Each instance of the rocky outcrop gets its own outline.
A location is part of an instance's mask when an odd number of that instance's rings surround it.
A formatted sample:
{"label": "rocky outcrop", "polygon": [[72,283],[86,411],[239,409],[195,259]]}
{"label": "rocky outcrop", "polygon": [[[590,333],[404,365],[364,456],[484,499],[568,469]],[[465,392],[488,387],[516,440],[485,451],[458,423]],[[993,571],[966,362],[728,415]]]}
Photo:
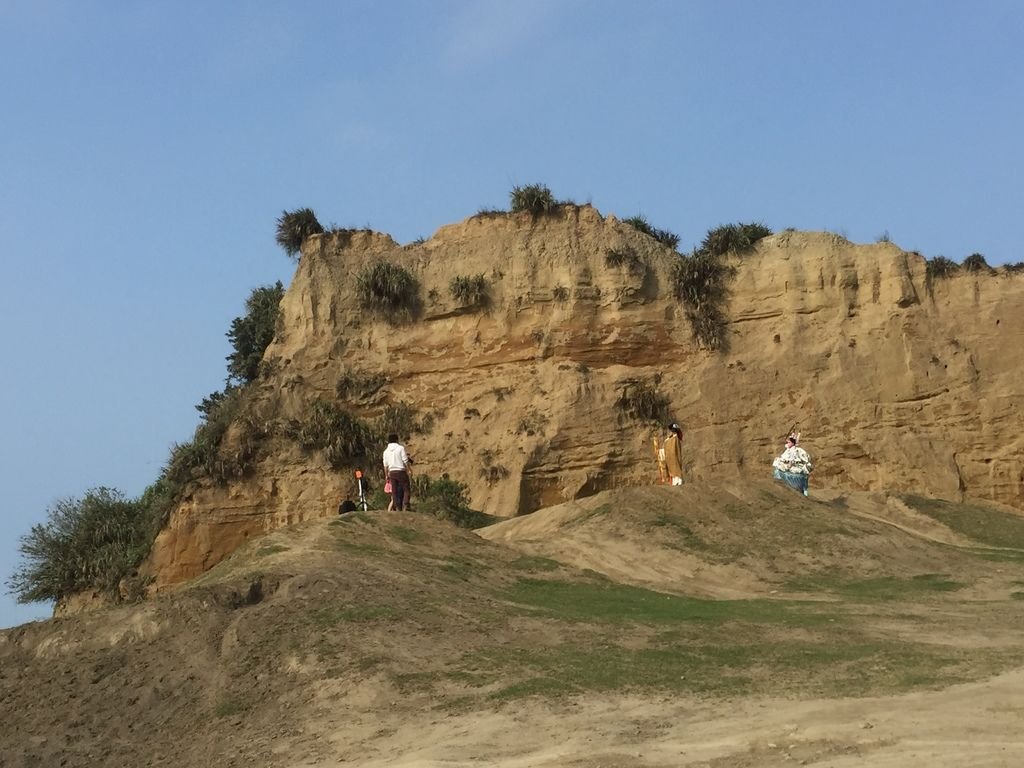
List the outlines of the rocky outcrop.
{"label": "rocky outcrop", "polygon": [[[327,234],[307,240],[297,272],[282,302],[283,326],[264,357],[268,372],[251,393],[264,419],[299,419],[315,398],[336,400],[339,377],[352,373],[385,375],[385,386],[352,406],[365,415],[375,415],[385,402],[406,402],[433,418],[433,429],[406,441],[420,473],[449,475],[470,485],[473,505],[495,515],[515,515],[605,489],[656,482],[651,442],[657,426],[630,417],[619,404],[630,385],[644,383],[668,399],[667,416],[683,424],[688,480],[703,483],[720,476],[765,475],[787,429],[798,423],[816,466],[811,487],[907,490],[949,499],[985,498],[1024,508],[1024,386],[1024,276],[969,273],[929,282],[924,259],[888,243],[858,246],[830,233],[785,232],[763,239],[751,253],[735,257],[726,351],[701,350],[670,284],[675,253],[620,221],[588,206],[563,208],[558,216],[481,215],[442,229],[424,243],[406,246],[373,232]],[[294,521],[331,514],[353,485],[349,473],[332,470],[323,456],[276,436],[252,476],[224,487],[200,484],[177,510],[155,545],[149,564],[160,585],[191,577],[212,566],[248,537]],[[409,316],[386,318],[360,307],[355,291],[357,273],[377,259],[400,264],[418,279],[420,303]],[[462,306],[449,292],[451,278],[483,274],[490,299],[483,308]],[[609,249],[633,255],[618,266],[608,264]]]}

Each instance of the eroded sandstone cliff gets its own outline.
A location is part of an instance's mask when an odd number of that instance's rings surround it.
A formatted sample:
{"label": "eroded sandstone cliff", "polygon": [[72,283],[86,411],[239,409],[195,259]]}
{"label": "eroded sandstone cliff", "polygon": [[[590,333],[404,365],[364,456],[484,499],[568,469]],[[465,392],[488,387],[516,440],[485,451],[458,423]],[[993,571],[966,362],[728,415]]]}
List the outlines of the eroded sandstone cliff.
{"label": "eroded sandstone cliff", "polygon": [[[668,414],[684,426],[689,481],[698,483],[736,474],[765,475],[786,431],[797,422],[816,465],[811,487],[909,490],[948,499],[985,498],[1024,508],[1024,385],[1024,276],[974,273],[929,282],[924,259],[888,243],[855,245],[833,234],[786,232],[767,237],[750,253],[735,257],[726,352],[700,349],[671,286],[671,266],[678,256],[629,226],[588,206],[564,208],[558,216],[482,215],[441,229],[424,243],[401,247],[384,234],[361,232],[311,237],[282,304],[283,325],[265,357],[268,372],[252,390],[262,419],[299,419],[317,397],[336,401],[338,379],[353,372],[385,375],[384,387],[350,406],[372,416],[387,402],[407,402],[434,419],[430,431],[407,439],[417,472],[451,477],[469,484],[473,505],[495,515],[514,515],[608,488],[656,482],[651,443],[656,427],[629,417],[617,404],[630,383],[645,382],[669,399]],[[250,536],[299,520],[335,513],[339,499],[352,491],[351,474],[332,469],[323,455],[281,437],[270,439],[252,476],[224,487],[199,483],[157,539],[149,564],[160,585],[190,578],[209,568]],[[404,266],[419,280],[420,305],[411,317],[389,319],[362,309],[356,298],[356,274],[377,259]],[[489,304],[483,309],[461,306],[448,291],[452,277],[481,274],[488,283]],[[610,267],[608,250],[632,251],[633,262]]]}

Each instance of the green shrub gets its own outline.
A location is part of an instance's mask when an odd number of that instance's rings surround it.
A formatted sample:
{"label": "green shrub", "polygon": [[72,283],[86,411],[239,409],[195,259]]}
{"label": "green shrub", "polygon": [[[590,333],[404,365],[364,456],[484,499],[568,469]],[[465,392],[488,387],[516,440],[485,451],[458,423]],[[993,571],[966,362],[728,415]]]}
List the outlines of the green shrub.
{"label": "green shrub", "polygon": [[772,234],[772,230],[761,223],[740,223],[723,225],[709,230],[702,242],[699,250],[706,252],[713,256],[721,256],[731,252],[742,253],[751,249],[757,241]]}
{"label": "green shrub", "polygon": [[659,390],[660,376],[654,378],[629,381],[624,388],[616,404],[617,408],[631,418],[640,421],[659,423],[667,422],[669,399]]}
{"label": "green shrub", "polygon": [[281,315],[280,304],[284,294],[282,282],[278,281],[273,285],[256,287],[245,302],[246,314],[233,320],[230,329],[226,334],[234,350],[227,358],[228,364],[228,380],[243,384],[253,381],[259,376],[262,358],[267,348],[274,338]]}
{"label": "green shrub", "polygon": [[677,248],[680,239],[678,235],[669,231],[656,228],[651,225],[644,216],[639,215],[625,219],[624,223],[649,236],[673,250]]}
{"label": "green shrub", "polygon": [[1019,272],[1024,271],[1024,262],[1018,262],[1016,263],[1008,263],[1003,266],[1005,272],[1009,274],[1013,274]]}
{"label": "green shrub", "polygon": [[641,257],[631,248],[626,247],[619,249],[610,249],[606,251],[605,258],[606,265],[613,268],[620,268],[625,267],[631,275],[642,277],[647,273],[647,265]]}
{"label": "green shrub", "polygon": [[357,284],[357,296],[364,307],[386,311],[403,310],[412,310],[415,304],[418,287],[415,277],[403,267],[385,262],[377,262],[368,266],[358,273],[356,280]]}
{"label": "green shrub", "polygon": [[312,403],[305,417],[299,424],[294,436],[301,447],[308,449],[325,451],[325,456],[333,468],[340,468],[358,458],[365,457],[374,443],[374,432],[371,427],[336,404],[318,399]]}
{"label": "green shrub", "polygon": [[466,276],[462,275],[453,277],[449,285],[449,290],[453,298],[465,306],[485,306],[488,302],[488,286],[485,277],[482,273],[474,276]]}
{"label": "green shrub", "polygon": [[500,209],[483,207],[476,212],[473,218],[489,218],[505,216],[508,212]]}
{"label": "green shrub", "polygon": [[418,512],[431,515],[439,519],[448,521],[460,527],[469,528],[477,528],[492,523],[494,519],[483,513],[469,508],[468,488],[465,484],[451,479],[446,474],[437,480],[425,475],[413,475],[412,480],[412,498],[414,502],[413,508]]}
{"label": "green shrub", "polygon": [[301,248],[304,242],[309,236],[324,233],[323,228],[310,208],[302,208],[289,212],[285,210],[277,220],[276,240],[289,256],[294,258],[301,253]]}
{"label": "green shrub", "polygon": [[728,321],[724,308],[729,296],[729,281],[735,273],[735,268],[723,263],[720,258],[705,250],[699,250],[688,256],[683,257],[674,265],[672,278],[676,295],[683,304],[696,341],[703,347],[713,350],[724,350],[727,346],[726,330]]}
{"label": "green shrub", "polygon": [[493,485],[501,480],[507,478],[510,474],[509,470],[504,466],[495,462],[495,452],[491,449],[484,449],[480,454],[482,466],[479,473],[481,478],[485,479],[489,485]]}
{"label": "green shrub", "polygon": [[983,255],[979,253],[974,253],[965,258],[961,266],[966,271],[970,273],[985,272],[990,273],[994,271],[988,264]]}
{"label": "green shrub", "polygon": [[366,373],[355,369],[345,368],[336,383],[336,395],[343,400],[364,400],[371,397],[379,391],[387,382],[386,376],[381,373]]}
{"label": "green shrub", "polygon": [[552,213],[557,209],[557,203],[550,189],[542,184],[532,184],[521,186],[514,186],[510,194],[510,208],[513,213],[528,212],[535,217]]}
{"label": "green shrub", "polygon": [[97,590],[117,596],[119,582],[131,573],[148,552],[151,541],[147,535],[150,527],[145,508],[137,501],[128,499],[118,490],[100,487],[88,491],[81,499],[69,498],[58,502],[50,509],[47,522],[35,525],[21,540],[19,549],[25,560],[9,580],[8,585],[20,603],[59,599],[87,590]]}
{"label": "green shrub", "polygon": [[931,279],[938,278],[948,278],[953,276],[959,271],[960,267],[956,262],[943,256],[937,256],[928,260],[926,266],[926,276]]}
{"label": "green shrub", "polygon": [[388,434],[396,434],[404,436],[429,432],[433,425],[433,417],[429,414],[422,419],[418,418],[418,412],[414,407],[403,401],[386,405],[382,413],[374,422],[373,435],[375,442],[380,443],[382,450]]}
{"label": "green shrub", "polygon": [[[203,415],[203,420],[196,429],[192,440],[172,446],[170,458],[162,474],[179,492],[188,483],[204,475],[220,484],[245,476],[251,471],[256,459],[259,445],[269,432],[269,426],[246,409],[245,398],[246,388],[229,385],[224,391],[211,394],[197,408]],[[235,437],[230,446],[224,444],[231,425],[236,425]]]}

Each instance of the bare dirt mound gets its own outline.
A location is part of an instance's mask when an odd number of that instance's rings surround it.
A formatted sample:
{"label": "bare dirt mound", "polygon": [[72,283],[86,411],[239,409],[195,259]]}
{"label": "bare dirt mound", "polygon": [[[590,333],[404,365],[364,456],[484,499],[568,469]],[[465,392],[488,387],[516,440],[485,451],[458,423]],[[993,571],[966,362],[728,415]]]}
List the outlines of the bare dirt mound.
{"label": "bare dirt mound", "polygon": [[477,535],[417,514],[374,514],[305,523],[254,541],[194,583],[152,602],[33,624],[0,633],[0,765],[7,766],[378,766],[774,766],[796,760],[818,765],[906,765],[929,755],[929,765],[995,765],[1021,747],[1018,724],[1024,706],[1021,602],[1024,592],[1024,524],[1006,511],[908,498],[855,496],[807,500],[769,482],[716,488],[651,488],[607,493],[494,526]]}

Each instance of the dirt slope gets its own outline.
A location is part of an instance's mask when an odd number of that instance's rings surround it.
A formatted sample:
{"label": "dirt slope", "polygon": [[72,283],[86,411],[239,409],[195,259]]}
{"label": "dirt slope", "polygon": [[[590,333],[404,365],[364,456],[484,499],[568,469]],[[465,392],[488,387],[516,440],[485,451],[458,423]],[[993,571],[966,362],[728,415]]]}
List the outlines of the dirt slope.
{"label": "dirt slope", "polygon": [[856,494],[808,500],[770,483],[615,491],[491,527],[479,536],[415,514],[375,514],[297,524],[248,544],[203,577],[148,603],[26,625],[0,633],[0,766],[343,766],[775,766],[800,761],[816,765],[1013,765],[1022,748],[1024,638],[1024,519],[1010,511],[883,495]]}
{"label": "dirt slope", "polygon": [[[818,492],[806,499],[772,480],[739,483],[689,483],[680,488],[662,486],[615,490],[481,528],[479,535],[526,552],[604,574],[615,580],[664,591],[726,599],[738,599],[790,592],[821,578],[909,577],[923,573],[971,573],[977,576],[976,589],[999,569],[978,563],[970,548],[978,542],[908,505],[906,495],[868,492]],[[1024,518],[1007,509],[1010,520]]]}

